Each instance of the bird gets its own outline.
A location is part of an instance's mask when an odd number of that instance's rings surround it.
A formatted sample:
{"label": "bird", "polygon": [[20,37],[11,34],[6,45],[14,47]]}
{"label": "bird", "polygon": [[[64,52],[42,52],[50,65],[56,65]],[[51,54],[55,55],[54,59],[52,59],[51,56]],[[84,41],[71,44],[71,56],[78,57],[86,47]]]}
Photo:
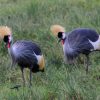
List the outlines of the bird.
{"label": "bird", "polygon": [[[17,40],[16,42],[12,43],[11,41],[11,37],[9,35],[5,35],[3,40],[5,43],[8,49],[10,56],[12,60],[12,65],[11,65],[12,67],[16,65],[17,64],[20,68],[22,73],[23,85],[25,86],[24,70],[24,68],[28,68],[30,71],[30,86],[33,84],[31,83],[32,77],[32,73],[40,72],[44,72],[45,63],[44,56],[42,53],[41,49],[38,44],[30,40]],[[7,31],[6,28],[5,30]]]}
{"label": "bird", "polygon": [[80,56],[80,54],[82,54],[86,56],[86,73],[88,73],[89,60],[90,60],[89,54],[94,51],[99,51],[100,49],[100,36],[94,29],[88,28],[76,28],[71,31],[67,32],[66,31],[64,27],[60,25],[56,24],[54,26],[53,24],[50,28],[50,29],[53,34],[59,38],[59,42],[61,41],[62,43],[64,55],[64,59],[65,63],[73,64],[75,62],[76,58]]}

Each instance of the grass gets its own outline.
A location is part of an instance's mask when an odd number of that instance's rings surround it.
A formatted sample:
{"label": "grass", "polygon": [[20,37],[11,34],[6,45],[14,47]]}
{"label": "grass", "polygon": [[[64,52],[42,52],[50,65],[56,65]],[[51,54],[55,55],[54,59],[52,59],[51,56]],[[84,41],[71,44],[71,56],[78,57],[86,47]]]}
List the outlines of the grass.
{"label": "grass", "polygon": [[63,59],[63,53],[61,45],[57,43],[57,39],[51,34],[50,30],[50,26],[53,24],[59,24],[65,27],[66,28],[66,32],[70,31],[75,28],[80,27],[86,27],[95,29],[99,34],[100,32],[100,1],[98,0],[43,0],[0,0],[0,25],[6,25],[12,28],[13,32],[14,41],[22,39],[31,40],[35,41],[40,45],[45,56],[46,62],[46,69],[45,73],[41,73],[33,74],[32,84],[33,82],[33,84],[31,88],[29,88],[29,71],[25,70],[26,73],[27,85],[26,87],[22,87],[17,90],[19,91],[10,89],[12,87],[16,85],[17,84],[21,84],[22,86],[22,82],[20,70],[18,66],[17,65],[15,69],[11,70],[10,65],[11,61],[6,49],[5,48],[3,42],[1,42],[0,51],[0,100],[99,100],[100,98],[100,61],[99,63],[100,56],[99,52],[94,52],[96,53],[91,54],[91,65],[89,68],[89,73],[87,76],[85,73],[85,69],[83,65],[84,64],[79,64],[76,66],[69,66],[64,64]]}

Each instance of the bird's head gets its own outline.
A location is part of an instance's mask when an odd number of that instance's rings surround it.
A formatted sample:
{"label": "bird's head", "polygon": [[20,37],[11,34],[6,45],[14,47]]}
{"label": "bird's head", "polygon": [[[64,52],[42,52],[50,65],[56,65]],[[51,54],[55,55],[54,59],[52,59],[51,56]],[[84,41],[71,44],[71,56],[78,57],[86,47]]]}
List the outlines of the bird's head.
{"label": "bird's head", "polygon": [[3,41],[4,39],[5,45],[8,47],[6,48],[10,48],[12,41],[12,36],[8,35],[5,35]]}
{"label": "bird's head", "polygon": [[3,40],[4,42],[7,46],[9,48],[12,41],[12,30],[7,26],[0,26],[0,40]]}
{"label": "bird's head", "polygon": [[64,45],[64,41],[66,38],[66,36],[64,32],[58,32],[58,36],[59,40],[58,42],[62,41]]}
{"label": "bird's head", "polygon": [[59,38],[59,41],[58,42],[62,41],[63,44],[65,39],[66,38],[65,29],[65,28],[59,25],[52,25],[50,29],[53,34]]}

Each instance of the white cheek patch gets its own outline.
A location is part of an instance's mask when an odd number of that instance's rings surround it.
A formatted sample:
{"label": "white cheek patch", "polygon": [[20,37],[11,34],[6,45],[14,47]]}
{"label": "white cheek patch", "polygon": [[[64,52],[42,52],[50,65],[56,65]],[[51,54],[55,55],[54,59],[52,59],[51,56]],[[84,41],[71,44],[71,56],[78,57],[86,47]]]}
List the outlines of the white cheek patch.
{"label": "white cheek patch", "polygon": [[64,32],[62,38],[63,39],[65,39],[66,38],[66,34]]}
{"label": "white cheek patch", "polygon": [[13,41],[12,40],[12,36],[10,34],[9,38],[9,42]]}

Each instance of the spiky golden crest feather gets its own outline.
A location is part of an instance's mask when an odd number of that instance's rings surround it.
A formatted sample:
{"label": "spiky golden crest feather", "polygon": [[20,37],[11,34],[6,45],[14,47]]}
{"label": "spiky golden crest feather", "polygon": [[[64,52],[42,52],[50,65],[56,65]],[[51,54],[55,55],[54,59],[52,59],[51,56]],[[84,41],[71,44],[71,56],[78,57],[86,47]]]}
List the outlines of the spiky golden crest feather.
{"label": "spiky golden crest feather", "polygon": [[7,26],[0,26],[0,40],[4,38],[5,35],[11,35],[12,33],[11,29]]}
{"label": "spiky golden crest feather", "polygon": [[50,28],[51,32],[56,36],[58,35],[58,32],[65,32],[65,28],[60,25],[52,25]]}

